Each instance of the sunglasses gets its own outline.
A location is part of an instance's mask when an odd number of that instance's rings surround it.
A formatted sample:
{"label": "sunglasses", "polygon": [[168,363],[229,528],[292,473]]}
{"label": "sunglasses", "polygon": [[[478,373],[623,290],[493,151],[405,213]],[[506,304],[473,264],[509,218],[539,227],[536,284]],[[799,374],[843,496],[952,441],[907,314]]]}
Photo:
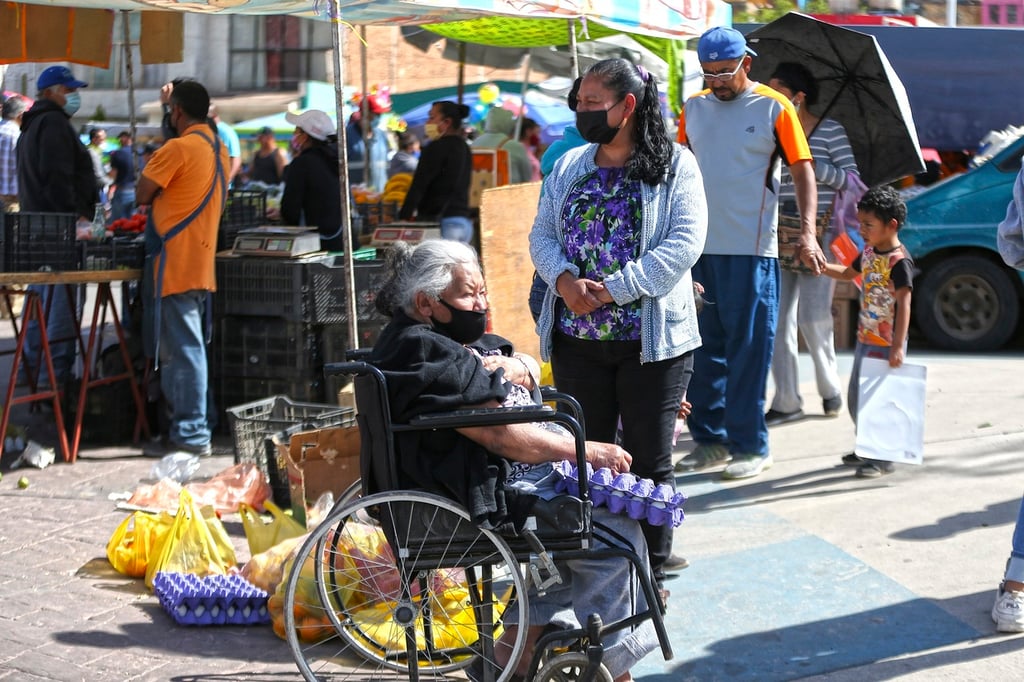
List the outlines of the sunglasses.
{"label": "sunglasses", "polygon": [[716,80],[719,81],[725,81],[734,77],[742,69],[745,59],[741,57],[739,63],[733,70],[728,72],[712,73],[702,72],[701,74],[704,79],[708,81]]}

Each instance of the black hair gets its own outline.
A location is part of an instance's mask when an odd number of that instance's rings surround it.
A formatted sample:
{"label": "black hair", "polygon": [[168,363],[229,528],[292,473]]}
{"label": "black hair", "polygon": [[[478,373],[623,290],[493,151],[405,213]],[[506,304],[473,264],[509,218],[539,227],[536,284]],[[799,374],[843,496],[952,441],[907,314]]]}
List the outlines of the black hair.
{"label": "black hair", "polygon": [[410,131],[402,131],[397,134],[397,141],[400,150],[407,150],[411,148],[413,144],[418,142],[418,138]]}
{"label": "black hair", "polygon": [[95,137],[97,137],[100,132],[102,132],[102,128],[94,127],[88,131],[88,135],[91,142]]}
{"label": "black hair", "polygon": [[460,129],[462,126],[462,121],[470,116],[470,110],[467,105],[449,101],[437,101],[432,104],[439,107],[442,115],[446,118],[451,120],[453,129]]}
{"label": "black hair", "polygon": [[804,92],[806,104],[810,106],[817,103],[819,92],[817,81],[805,65],[795,62],[781,62],[776,67],[770,78],[779,80],[781,84],[795,93]]}
{"label": "black hair", "polygon": [[858,210],[872,213],[883,222],[896,221],[898,230],[904,225],[907,215],[907,208],[898,191],[888,184],[869,189],[857,203]]}
{"label": "black hair", "polygon": [[205,87],[196,80],[183,78],[172,81],[173,87],[170,98],[172,105],[178,105],[190,119],[197,121],[206,121],[210,105],[210,97]]}
{"label": "black hair", "polygon": [[529,117],[524,117],[522,120],[520,130],[521,131],[520,136],[524,134],[529,130],[533,128],[540,128],[539,123],[535,120]]}
{"label": "black hair", "polygon": [[[612,58],[598,61],[588,69],[584,77],[593,76],[600,78],[604,87],[615,92],[620,100],[628,94],[633,94],[637,103],[633,116],[635,123],[634,149],[626,165],[627,177],[643,181],[649,185],[656,185],[664,180],[671,161],[672,146],[661,110],[660,99],[655,78],[644,69],[622,58]],[[578,93],[578,85],[573,89]]]}

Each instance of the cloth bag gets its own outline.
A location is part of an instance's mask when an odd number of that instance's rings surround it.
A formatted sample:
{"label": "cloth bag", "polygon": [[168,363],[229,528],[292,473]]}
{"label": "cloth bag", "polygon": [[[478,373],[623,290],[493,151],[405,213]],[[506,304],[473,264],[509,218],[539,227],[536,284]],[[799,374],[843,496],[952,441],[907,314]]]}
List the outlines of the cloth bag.
{"label": "cloth bag", "polygon": [[[802,230],[799,216],[780,213],[778,219],[777,237],[778,241],[778,259],[780,267],[785,270],[806,274],[813,274],[811,270],[801,263],[798,245]],[[816,237],[820,245],[832,222],[832,212],[831,208],[824,213],[817,216],[816,225]]]}
{"label": "cloth bag", "polygon": [[890,367],[887,360],[875,358],[864,358],[860,367],[856,446],[856,454],[865,458],[920,465],[923,461],[923,438],[927,372],[925,366],[905,363],[899,368]]}

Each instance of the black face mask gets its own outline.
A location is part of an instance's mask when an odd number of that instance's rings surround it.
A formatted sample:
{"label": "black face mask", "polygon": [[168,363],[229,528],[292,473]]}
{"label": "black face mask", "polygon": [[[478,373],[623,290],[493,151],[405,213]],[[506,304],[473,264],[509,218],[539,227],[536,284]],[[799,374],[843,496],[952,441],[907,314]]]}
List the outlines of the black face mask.
{"label": "black face mask", "polygon": [[584,140],[591,143],[602,144],[609,144],[614,138],[620,129],[611,127],[607,120],[607,115],[611,108],[606,110],[588,111],[576,111],[576,126]]}
{"label": "black face mask", "polygon": [[178,135],[176,128],[171,122],[171,113],[168,112],[164,114],[161,126],[162,135],[165,140],[176,138]]}
{"label": "black face mask", "polygon": [[470,344],[481,338],[485,331],[487,312],[456,309],[442,299],[438,300],[451,311],[452,318],[450,322],[441,322],[435,318],[432,320],[433,328],[460,344]]}

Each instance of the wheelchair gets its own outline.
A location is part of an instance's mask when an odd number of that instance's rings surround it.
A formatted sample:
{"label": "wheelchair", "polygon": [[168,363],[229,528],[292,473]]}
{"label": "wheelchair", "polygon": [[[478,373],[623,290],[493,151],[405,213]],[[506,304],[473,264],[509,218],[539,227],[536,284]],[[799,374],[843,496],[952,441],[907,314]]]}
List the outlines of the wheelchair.
{"label": "wheelchair", "polygon": [[[663,620],[663,607],[643,560],[630,550],[618,547],[592,548],[591,500],[585,477],[581,477],[578,496],[562,495],[535,505],[524,529],[511,536],[477,526],[466,509],[451,499],[423,491],[399,489],[395,437],[402,432],[542,421],[559,423],[575,435],[577,465],[585,471],[585,438],[579,406],[571,396],[545,390],[544,399],[557,402],[562,410],[541,406],[465,410],[420,416],[403,425],[391,421],[384,374],[367,362],[353,361],[325,365],[325,374],[353,377],[361,442],[360,458],[362,495],[346,494],[301,545],[288,572],[285,594],[285,635],[305,680],[431,680],[468,679],[477,682],[510,681],[526,646],[529,599],[562,579],[554,561],[593,556],[630,562],[648,606],[627,619],[604,624],[596,614],[576,630],[547,628],[536,643],[526,679],[536,682],[607,681],[613,679],[602,663],[601,636],[651,620],[665,661],[673,656]],[[511,626],[519,632],[510,651],[503,652],[504,666],[496,656],[496,640]]]}

